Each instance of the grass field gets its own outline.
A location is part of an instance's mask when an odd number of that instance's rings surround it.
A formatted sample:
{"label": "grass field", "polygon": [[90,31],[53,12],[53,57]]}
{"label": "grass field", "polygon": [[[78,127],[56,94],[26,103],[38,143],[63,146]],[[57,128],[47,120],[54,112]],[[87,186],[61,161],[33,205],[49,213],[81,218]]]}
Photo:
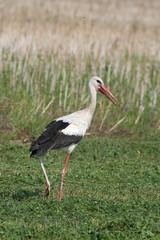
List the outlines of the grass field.
{"label": "grass field", "polygon": [[37,160],[28,158],[28,146],[21,144],[10,144],[5,142],[0,145],[1,158],[1,208],[0,212],[1,216],[1,239],[138,239],[160,239],[160,202],[159,198],[160,186],[160,175],[159,158],[160,154],[159,141],[159,136],[155,136],[145,140],[124,139],[120,143],[119,139],[99,139],[93,138],[91,139],[85,138],[73,153],[69,162],[64,184],[63,197],[62,202],[58,202],[61,178],[61,172],[63,168],[65,157],[65,153],[54,151],[46,156],[44,162],[52,185],[52,189],[50,197],[46,198],[44,193],[45,187],[45,180],[39,164]]}
{"label": "grass field", "polygon": [[[159,0],[81,0],[58,1],[54,0],[41,1],[25,0],[0,0],[0,159],[1,197],[0,212],[1,220],[0,239],[125,239],[160,239],[159,185],[160,133],[160,27]],[[86,107],[90,101],[88,90],[88,81],[94,75],[98,75],[122,105],[122,109],[118,110],[104,97],[98,95],[97,107],[88,134],[75,150],[70,158],[65,179],[62,203],[58,202],[61,174],[66,156],[63,152],[53,151],[43,158],[52,187],[51,197],[44,197],[45,181],[37,159],[29,159],[29,145],[41,132],[48,123],[57,117]]]}

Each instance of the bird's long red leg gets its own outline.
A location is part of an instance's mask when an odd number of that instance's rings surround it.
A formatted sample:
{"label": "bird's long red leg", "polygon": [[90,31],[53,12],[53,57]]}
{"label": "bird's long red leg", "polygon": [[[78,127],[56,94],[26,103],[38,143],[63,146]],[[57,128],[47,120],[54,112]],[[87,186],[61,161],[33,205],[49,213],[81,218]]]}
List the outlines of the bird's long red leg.
{"label": "bird's long red leg", "polygon": [[60,196],[59,200],[60,202],[62,197],[63,183],[65,174],[67,166],[68,161],[70,156],[70,154],[68,154],[66,160],[63,170],[62,175],[61,187],[60,192]]}
{"label": "bird's long red leg", "polygon": [[42,157],[41,156],[37,158],[39,159],[39,160],[44,174],[46,179],[47,184],[46,187],[46,195],[48,196],[50,192],[50,183],[48,179],[48,177],[45,170],[42,160]]}

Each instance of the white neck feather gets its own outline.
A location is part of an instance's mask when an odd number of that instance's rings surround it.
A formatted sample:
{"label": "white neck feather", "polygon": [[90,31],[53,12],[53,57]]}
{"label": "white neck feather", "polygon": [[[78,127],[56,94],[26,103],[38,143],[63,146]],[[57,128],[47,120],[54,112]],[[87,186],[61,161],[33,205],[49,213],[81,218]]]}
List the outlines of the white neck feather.
{"label": "white neck feather", "polygon": [[91,102],[88,108],[88,109],[91,114],[92,116],[95,110],[96,105],[97,93],[96,89],[92,86],[89,86],[90,90],[91,98]]}

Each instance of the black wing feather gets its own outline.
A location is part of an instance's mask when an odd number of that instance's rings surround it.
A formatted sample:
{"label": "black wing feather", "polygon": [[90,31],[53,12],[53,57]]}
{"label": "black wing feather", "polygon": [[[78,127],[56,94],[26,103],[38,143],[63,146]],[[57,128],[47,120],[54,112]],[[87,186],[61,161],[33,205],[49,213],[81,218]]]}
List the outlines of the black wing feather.
{"label": "black wing feather", "polygon": [[53,121],[47,125],[45,129],[39,138],[31,144],[31,149],[34,145],[38,144],[40,145],[48,141],[54,136],[61,130],[65,129],[69,124],[68,122],[63,122],[62,120],[60,121],[54,121],[56,120]]}
{"label": "black wing feather", "polygon": [[53,121],[47,125],[45,129],[39,138],[31,144],[31,148],[28,150],[32,152],[31,155],[32,156],[36,154],[38,156],[40,156],[49,151],[53,149],[57,149],[59,148],[66,147],[74,143],[77,144],[82,138],[82,136],[77,136],[71,135],[73,136],[63,134],[60,130],[62,130],[66,128],[69,124],[68,122],[64,122],[61,120],[59,121]]}

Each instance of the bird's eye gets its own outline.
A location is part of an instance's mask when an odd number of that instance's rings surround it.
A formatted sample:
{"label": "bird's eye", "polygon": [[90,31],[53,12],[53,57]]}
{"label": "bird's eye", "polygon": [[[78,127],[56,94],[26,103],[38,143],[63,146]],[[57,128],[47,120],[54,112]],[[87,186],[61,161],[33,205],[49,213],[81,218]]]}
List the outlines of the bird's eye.
{"label": "bird's eye", "polygon": [[99,81],[101,80],[97,80],[97,83],[101,85],[102,83]]}

